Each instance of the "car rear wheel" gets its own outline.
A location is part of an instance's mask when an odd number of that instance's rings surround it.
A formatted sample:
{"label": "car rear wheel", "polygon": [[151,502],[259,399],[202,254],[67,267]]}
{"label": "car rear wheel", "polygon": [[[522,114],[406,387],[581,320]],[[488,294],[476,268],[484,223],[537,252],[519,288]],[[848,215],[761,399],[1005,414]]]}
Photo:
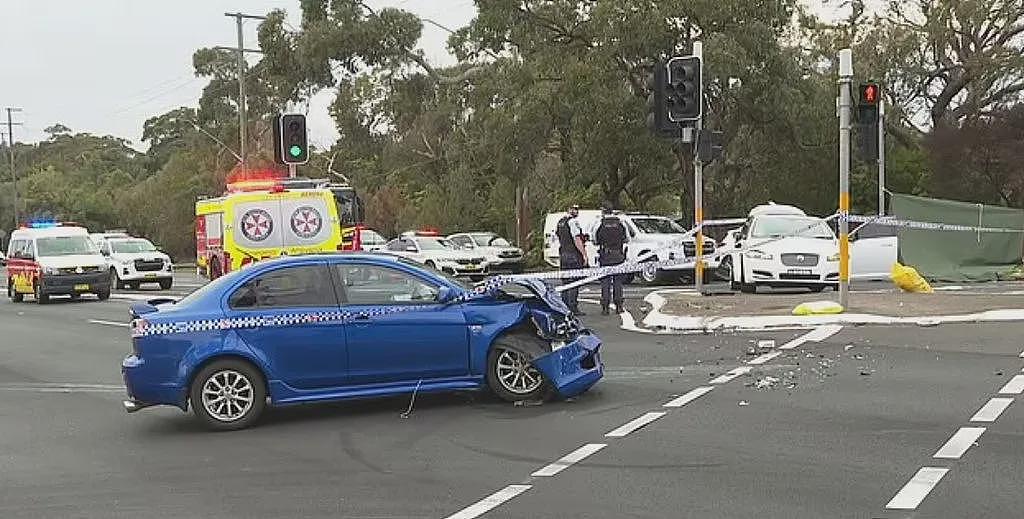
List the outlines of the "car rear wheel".
{"label": "car rear wheel", "polygon": [[529,400],[544,400],[551,392],[550,385],[539,371],[531,365],[531,361],[538,356],[548,352],[541,340],[524,334],[510,334],[498,338],[492,346],[488,355],[487,382],[492,391],[503,400],[511,402]]}
{"label": "car rear wheel", "polygon": [[434,270],[438,270],[436,264],[432,261],[429,260],[425,262],[425,266],[429,268]]}
{"label": "car rear wheel", "polygon": [[[640,281],[645,285],[649,286],[658,284],[661,280],[661,277],[658,272],[657,268],[650,265],[643,265],[643,267],[639,274]],[[651,263],[657,260],[656,258],[645,260],[645,263]]]}
{"label": "car rear wheel", "polygon": [[812,292],[816,293],[824,291],[824,289],[828,286],[826,285],[813,285],[809,287],[808,287],[811,291]]}
{"label": "car rear wheel", "polygon": [[173,280],[171,279],[167,279],[165,280],[161,280],[159,283],[160,288],[163,290],[169,290],[172,286]]}
{"label": "car rear wheel", "polygon": [[24,294],[18,293],[14,287],[14,283],[12,279],[7,279],[7,290],[9,299],[13,302],[18,303],[22,302],[24,298]]}
{"label": "car rear wheel", "polygon": [[190,389],[190,404],[196,417],[208,428],[221,431],[242,429],[248,427],[260,416],[266,405],[266,391],[263,379],[258,370],[247,362],[235,359],[226,359],[213,362],[202,369],[194,379]]}
{"label": "car rear wheel", "polygon": [[96,292],[96,294],[99,300],[102,301],[109,299],[111,292],[109,288],[108,289]]}

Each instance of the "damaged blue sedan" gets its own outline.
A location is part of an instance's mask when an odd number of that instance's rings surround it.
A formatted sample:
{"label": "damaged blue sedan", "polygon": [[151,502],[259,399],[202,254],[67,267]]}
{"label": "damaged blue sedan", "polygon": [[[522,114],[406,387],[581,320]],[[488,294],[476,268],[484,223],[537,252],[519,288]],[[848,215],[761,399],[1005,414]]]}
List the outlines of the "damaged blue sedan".
{"label": "damaged blue sedan", "polygon": [[123,403],[129,413],[154,405],[170,405],[192,411],[203,424],[215,430],[242,429],[256,421],[268,404],[276,406],[424,392],[487,389],[503,400],[514,401],[576,396],[593,386],[603,375],[599,338],[583,327],[557,295],[543,281],[527,279],[508,280],[519,290],[501,290],[495,282],[487,289],[467,287],[441,273],[398,257],[361,254],[295,256],[261,262],[219,278],[179,301],[157,300],[132,305],[132,352],[121,364],[129,399]]}

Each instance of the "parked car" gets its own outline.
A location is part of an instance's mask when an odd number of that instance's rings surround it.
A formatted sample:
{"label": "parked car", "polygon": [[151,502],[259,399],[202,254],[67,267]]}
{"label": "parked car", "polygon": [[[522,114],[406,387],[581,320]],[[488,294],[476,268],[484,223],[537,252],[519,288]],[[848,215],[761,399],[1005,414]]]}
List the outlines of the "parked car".
{"label": "parked car", "polygon": [[431,231],[410,231],[387,243],[382,252],[407,258],[431,268],[453,276],[466,277],[476,281],[483,279],[487,272],[487,262],[485,257],[477,253],[457,250],[448,240]]}
{"label": "parked car", "polygon": [[470,232],[455,234],[448,236],[448,240],[455,246],[461,250],[473,252],[484,256],[488,264],[488,273],[492,274],[499,273],[522,273],[524,269],[524,253],[522,249],[513,246],[504,238],[492,232]]}
{"label": "parked car", "polygon": [[220,277],[177,302],[157,300],[132,304],[132,352],[121,363],[129,399],[122,404],[129,413],[154,405],[169,405],[192,411],[209,428],[220,430],[241,429],[254,423],[267,405],[276,406],[423,392],[487,389],[507,401],[537,400],[552,396],[571,397],[586,391],[602,377],[601,341],[574,317],[558,295],[540,280],[521,280],[522,294],[498,291],[478,295],[458,281],[406,259],[383,255],[357,253],[341,255],[307,255],[262,261]]}
{"label": "parked car", "polygon": [[852,280],[890,280],[892,267],[898,260],[898,240],[896,227],[874,223],[869,223],[859,227],[854,225],[851,229],[860,229],[850,237],[850,246],[851,276]]}
{"label": "parked car", "polygon": [[[616,212],[613,217],[620,219],[626,228],[629,239],[626,248],[628,262],[636,261],[642,257],[646,257],[645,261],[663,261],[696,257],[696,240],[692,236],[684,238],[685,229],[669,218],[656,215]],[[692,278],[694,274],[693,265],[682,264],[658,269],[644,269],[633,278],[649,284],[667,281],[678,281],[684,278]],[[548,264],[558,267],[559,245],[555,232],[557,223],[566,213],[551,213],[546,216],[544,231],[545,240],[544,259]],[[600,211],[592,210],[580,210],[578,218],[585,233],[595,229],[601,217]],[[596,264],[598,249],[589,239],[586,247],[592,264]],[[703,245],[704,255],[713,253],[717,245],[713,239],[705,238]],[[718,259],[708,259],[705,263],[709,269],[716,269],[719,265]]]}
{"label": "parked car", "polygon": [[121,290],[128,286],[135,291],[144,283],[157,283],[163,291],[170,289],[173,283],[172,261],[168,255],[160,251],[148,240],[142,238],[124,237],[107,237],[96,242],[101,253],[106,259],[111,286]]}
{"label": "parked car", "polygon": [[360,239],[362,250],[370,252],[378,251],[384,249],[387,243],[387,240],[377,232],[371,229],[363,228],[360,231]]}

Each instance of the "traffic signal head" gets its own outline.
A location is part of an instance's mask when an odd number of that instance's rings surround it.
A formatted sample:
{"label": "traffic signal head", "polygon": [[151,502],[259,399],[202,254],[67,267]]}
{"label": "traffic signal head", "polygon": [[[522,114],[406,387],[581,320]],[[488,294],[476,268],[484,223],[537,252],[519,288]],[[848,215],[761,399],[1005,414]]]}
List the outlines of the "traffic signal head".
{"label": "traffic signal head", "polygon": [[668,119],[673,122],[695,121],[701,118],[703,102],[702,93],[702,61],[700,57],[694,56],[687,56],[683,57],[674,57],[668,61],[667,70],[669,88],[666,95],[669,108]]}
{"label": "traffic signal head", "polygon": [[668,120],[668,106],[666,97],[668,88],[667,77],[667,70],[664,61],[659,60],[654,65],[652,71],[648,76],[646,85],[648,94],[647,101],[647,126],[650,131],[659,137],[670,138],[679,138],[679,126]]}
{"label": "traffic signal head", "polygon": [[274,135],[275,139],[275,158],[277,162],[285,165],[298,164],[305,164],[309,160],[308,138],[305,114],[282,114],[277,119]]}

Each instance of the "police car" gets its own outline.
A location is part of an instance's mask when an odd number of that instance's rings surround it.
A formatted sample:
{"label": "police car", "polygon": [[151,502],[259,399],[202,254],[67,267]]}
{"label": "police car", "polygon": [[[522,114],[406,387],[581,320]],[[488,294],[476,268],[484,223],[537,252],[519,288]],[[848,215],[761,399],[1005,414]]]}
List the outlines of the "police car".
{"label": "police car", "polygon": [[156,248],[149,240],[132,237],[126,235],[96,241],[102,255],[106,258],[111,285],[121,290],[127,286],[137,290],[142,283],[156,283],[164,290],[170,289],[173,283],[172,264],[170,257]]}
{"label": "police car", "polygon": [[46,304],[52,295],[70,295],[74,300],[87,293],[95,294],[101,301],[110,297],[110,283],[106,271],[106,262],[89,235],[86,229],[75,225],[52,222],[33,222],[12,232],[8,245],[7,284],[8,297],[14,302],[21,302],[26,295],[32,295],[37,303]]}
{"label": "police car", "polygon": [[430,230],[412,231],[402,233],[398,238],[387,243],[382,252],[407,258],[439,271],[458,277],[468,277],[474,280],[481,280],[487,273],[488,262],[484,256],[476,253],[457,250],[446,238],[440,237],[436,231]]}

